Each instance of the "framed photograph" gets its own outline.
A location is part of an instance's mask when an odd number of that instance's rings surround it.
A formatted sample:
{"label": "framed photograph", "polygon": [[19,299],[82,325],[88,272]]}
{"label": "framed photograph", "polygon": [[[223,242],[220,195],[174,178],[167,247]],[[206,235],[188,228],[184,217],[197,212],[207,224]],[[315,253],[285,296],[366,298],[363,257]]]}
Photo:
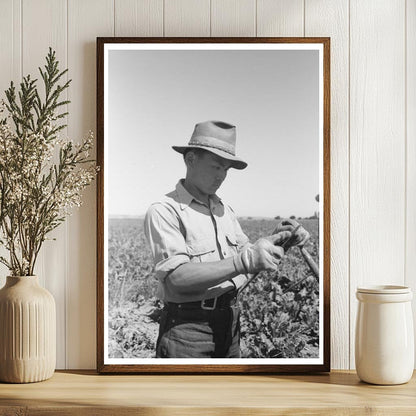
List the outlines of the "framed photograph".
{"label": "framed photograph", "polygon": [[97,366],[100,373],[253,373],[326,372],[330,370],[330,38],[97,38],[97,162],[100,167],[97,189]]}

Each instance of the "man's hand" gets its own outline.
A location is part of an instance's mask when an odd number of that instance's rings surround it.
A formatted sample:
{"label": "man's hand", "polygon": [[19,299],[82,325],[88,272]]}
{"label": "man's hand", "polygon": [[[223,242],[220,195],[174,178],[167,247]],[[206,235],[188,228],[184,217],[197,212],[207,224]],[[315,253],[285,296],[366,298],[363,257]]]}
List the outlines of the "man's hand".
{"label": "man's hand", "polygon": [[253,274],[265,270],[276,271],[280,260],[284,255],[284,249],[276,244],[283,240],[283,236],[279,235],[273,235],[268,237],[259,239],[253,244],[238,254],[234,258],[234,264],[237,272],[241,274]]}
{"label": "man's hand", "polygon": [[297,228],[297,229],[294,233],[293,238],[291,240],[289,245],[284,248],[287,249],[293,246],[303,246],[307,241],[310,237],[309,232],[304,228],[296,221],[291,219],[283,219],[277,226],[273,233],[273,234],[277,234],[285,232],[290,232],[292,236],[293,231]]}
{"label": "man's hand", "polygon": [[278,246],[282,246],[284,242],[288,240],[291,236],[293,234],[289,231],[279,231],[275,230],[275,231],[271,236],[262,237],[270,241],[273,245]]}

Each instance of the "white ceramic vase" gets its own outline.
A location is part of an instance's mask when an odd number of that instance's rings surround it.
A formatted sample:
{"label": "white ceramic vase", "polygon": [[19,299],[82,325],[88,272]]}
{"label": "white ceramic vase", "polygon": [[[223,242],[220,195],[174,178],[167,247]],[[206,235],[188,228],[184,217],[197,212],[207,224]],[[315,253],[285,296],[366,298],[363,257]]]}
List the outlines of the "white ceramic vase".
{"label": "white ceramic vase", "polygon": [[412,294],[410,288],[402,286],[374,286],[366,288],[358,288],[356,295],[359,301],[356,328],[355,351],[355,361],[357,373],[361,380],[368,383],[384,385],[389,385],[406,383],[411,379],[414,367],[414,340],[413,319],[411,306]]}
{"label": "white ceramic vase", "polygon": [[0,291],[0,381],[12,383],[25,383],[36,382],[48,379],[53,375],[56,364],[56,313],[54,297],[47,290],[39,286],[38,276],[24,276],[20,277],[8,276],[5,285]]}

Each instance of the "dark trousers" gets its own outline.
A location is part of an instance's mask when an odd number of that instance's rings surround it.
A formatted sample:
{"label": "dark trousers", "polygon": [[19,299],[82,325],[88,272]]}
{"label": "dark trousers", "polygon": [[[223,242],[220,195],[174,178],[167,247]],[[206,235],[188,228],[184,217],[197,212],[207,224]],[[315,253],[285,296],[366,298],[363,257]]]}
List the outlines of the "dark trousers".
{"label": "dark trousers", "polygon": [[240,350],[239,341],[240,337],[239,312],[238,303],[234,305],[215,309],[211,311],[197,308],[188,309],[184,308],[179,308],[172,304],[166,305],[162,313],[156,349],[156,358],[240,358]]}

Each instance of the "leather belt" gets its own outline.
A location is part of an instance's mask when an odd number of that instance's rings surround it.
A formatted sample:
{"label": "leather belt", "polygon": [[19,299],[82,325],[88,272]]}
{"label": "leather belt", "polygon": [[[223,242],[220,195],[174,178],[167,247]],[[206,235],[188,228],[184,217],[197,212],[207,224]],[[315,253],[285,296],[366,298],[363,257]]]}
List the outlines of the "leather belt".
{"label": "leather belt", "polygon": [[218,297],[214,298],[206,299],[199,301],[188,302],[178,303],[168,302],[167,305],[170,308],[186,310],[206,310],[210,311],[212,310],[224,308],[234,305],[237,301],[237,290],[232,290]]}

